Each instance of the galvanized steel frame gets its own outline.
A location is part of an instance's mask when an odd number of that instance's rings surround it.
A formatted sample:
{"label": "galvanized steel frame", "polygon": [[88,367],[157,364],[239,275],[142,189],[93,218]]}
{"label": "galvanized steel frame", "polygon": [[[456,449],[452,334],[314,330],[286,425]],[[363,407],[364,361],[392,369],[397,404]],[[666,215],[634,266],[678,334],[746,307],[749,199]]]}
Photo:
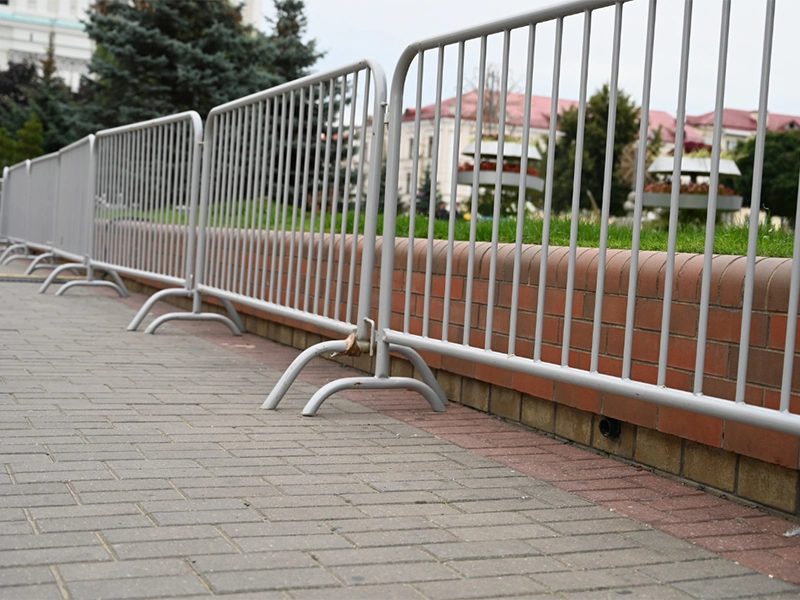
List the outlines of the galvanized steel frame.
{"label": "galvanized steel frame", "polygon": [[[580,0],[413,43],[403,52],[393,75],[390,100],[388,155],[376,364],[375,377],[336,381],[320,389],[307,404],[302,414],[313,415],[328,395],[346,387],[415,388],[430,400],[436,393],[425,385],[408,386],[406,379],[390,376],[389,356],[393,349],[401,346],[630,397],[670,407],[744,423],[794,435],[800,435],[800,416],[789,411],[796,328],[787,327],[780,409],[776,410],[744,403],[752,306],[759,207],[775,2],[767,1],[761,76],[755,171],[735,402],[703,394],[703,386],[721,138],[731,0],[723,0],[710,189],[694,385],[692,392],[669,388],[665,383],[672,298],[667,294],[663,305],[657,385],[631,380],[632,342],[639,269],[639,250],[643,192],[655,26],[656,0],[649,0],[643,72],[642,106],[635,192],[634,233],[632,244],[621,377],[599,373],[598,364],[603,304],[614,128],[617,99],[623,4],[629,0]],[[448,341],[448,302],[452,273],[454,203],[451,212],[442,336],[430,336],[428,307],[430,299],[432,231],[429,235],[422,334],[409,333],[409,303],[407,298],[403,330],[391,328],[395,238],[403,100],[407,75],[413,61],[418,59],[418,83],[422,81],[422,63],[425,50],[438,50],[437,94],[433,144],[436,149],[440,132],[442,68],[445,46],[457,45],[459,53],[457,120],[460,116],[464,42],[481,40],[479,90],[483,90],[486,64],[486,39],[493,34],[504,35],[504,56],[501,94],[501,124],[504,124],[509,35],[514,29],[528,28],[529,40],[526,94],[530,99],[536,25],[555,20],[556,32],[554,55],[550,141],[556,137],[563,20],[569,16],[584,14],[584,29],[576,157],[582,157],[586,99],[586,78],[593,11],[613,6],[615,11],[604,188],[590,368],[586,371],[569,365],[572,312],[571,300],[576,266],[578,193],[581,174],[580,158],[576,161],[563,336],[561,364],[546,362],[541,357],[548,252],[554,152],[548,152],[543,231],[533,356],[527,359],[515,354],[521,247],[521,230],[515,246],[511,320],[507,353],[492,350],[494,292],[497,264],[497,225],[499,214],[499,183],[496,189],[493,239],[491,249],[489,292],[484,347],[471,346],[469,332],[475,246],[474,227],[470,245],[463,342]],[[677,123],[684,123],[693,0],[685,0],[682,36]],[[672,186],[666,289],[671,289],[675,278],[675,243],[679,188]],[[800,238],[796,236],[790,292],[788,323],[796,324],[800,283]],[[674,181],[679,179],[684,133],[677,127]],[[480,154],[482,107],[477,114],[476,156]],[[415,125],[415,140],[419,131],[420,97],[418,90]],[[501,169],[503,136],[499,135],[497,169]],[[409,240],[408,277],[410,273],[415,245]],[[417,170],[419,155],[415,151],[413,168]]]}

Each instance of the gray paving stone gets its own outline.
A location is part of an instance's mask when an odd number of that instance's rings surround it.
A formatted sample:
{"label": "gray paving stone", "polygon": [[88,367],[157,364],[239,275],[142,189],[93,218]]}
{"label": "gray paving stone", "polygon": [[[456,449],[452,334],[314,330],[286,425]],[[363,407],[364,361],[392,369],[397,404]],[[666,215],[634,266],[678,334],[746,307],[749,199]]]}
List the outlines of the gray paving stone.
{"label": "gray paving stone", "polygon": [[673,583],[673,587],[693,596],[712,599],[766,597],[772,594],[789,593],[797,593],[797,589],[782,581],[765,577],[759,574],[752,573],[745,575],[720,579],[699,580]]}
{"label": "gray paving stone", "polygon": [[195,525],[173,526],[130,529],[111,529],[103,532],[103,538],[110,543],[137,542],[146,542],[170,540],[171,541],[216,538],[221,537],[219,530],[208,524]]}
{"label": "gray paving stone", "polygon": [[208,538],[204,539],[188,539],[165,541],[114,543],[111,548],[121,560],[140,559],[163,557],[183,557],[191,555],[235,553],[236,551],[227,541],[221,538]]}
{"label": "gray paving stone", "polygon": [[0,551],[0,568],[30,565],[45,565],[78,562],[112,560],[107,551],[100,545],[98,540],[98,545],[94,546],[63,547],[51,548],[42,548],[19,550],[6,550]]}
{"label": "gray paving stone", "polygon": [[458,579],[458,575],[443,564],[432,562],[424,563],[398,563],[389,568],[384,565],[358,565],[333,567],[329,570],[348,585],[397,583],[399,582],[410,583],[430,581],[453,580]]}
{"label": "gray paving stone", "polygon": [[148,577],[150,576],[136,576],[130,578],[67,582],[67,588],[75,598],[113,598],[123,600],[146,598],[161,598],[180,597],[192,594],[206,594],[210,597],[210,592],[200,579],[193,574],[187,575]]}
{"label": "gray paving stone", "polygon": [[[626,591],[622,596],[629,595],[630,588],[648,585],[652,585],[652,579],[629,568],[608,569],[585,571],[567,571],[533,574],[529,576],[543,585],[550,591],[556,593],[586,591],[593,591],[605,589],[620,589]],[[638,597],[635,591],[631,594],[634,598]]]}
{"label": "gray paving stone", "polygon": [[467,577],[484,577],[561,571],[570,570],[565,564],[547,556],[525,556],[512,558],[499,558],[455,561],[447,562],[448,566]]}
{"label": "gray paving stone", "polygon": [[475,599],[519,597],[523,595],[529,595],[538,594],[546,591],[541,585],[523,576],[503,576],[505,577],[474,578],[467,580],[462,580],[443,582],[421,583],[415,585],[426,597],[432,600],[446,600]]}
{"label": "gray paving stone", "polygon": [[661,583],[670,583],[700,579],[710,579],[724,577],[746,575],[752,574],[751,570],[736,563],[719,558],[712,559],[640,566],[636,567],[637,571],[649,576]]}
{"label": "gray paving stone", "polygon": [[334,548],[352,548],[353,544],[342,537],[333,533],[328,534],[263,537],[251,537],[237,538],[236,543],[245,552],[267,552],[293,550],[311,551]]}
{"label": "gray paving stone", "polygon": [[221,572],[250,571],[318,567],[317,562],[305,552],[288,550],[276,552],[266,552],[262,553],[252,552],[243,555],[239,554],[205,555],[192,556],[188,559],[193,568],[202,574]]}
{"label": "gray paving stone", "polygon": [[552,538],[543,538],[531,539],[527,541],[531,546],[546,554],[557,555],[583,551],[588,552],[630,548],[639,548],[636,543],[618,534],[603,535],[599,534],[571,536],[564,536]]}
{"label": "gray paving stone", "polygon": [[505,540],[501,541],[444,543],[423,545],[423,549],[442,561],[474,559],[493,557],[530,556],[540,554],[531,545],[519,540]]}
{"label": "gray paving stone", "polygon": [[8,594],[8,598],[18,599],[57,600],[63,600],[63,596],[60,589],[56,583],[44,584],[23,585],[5,588],[4,592]]}
{"label": "gray paving stone", "polygon": [[55,578],[50,568],[43,566],[38,566],[34,567],[24,567],[6,568],[0,569],[0,589],[11,586],[32,585],[55,583]]}
{"label": "gray paving stone", "polygon": [[633,598],[645,598],[649,600],[686,600],[687,595],[673,588],[661,586],[643,586],[641,587],[634,587],[627,589],[623,588],[611,590],[595,591],[583,591],[576,593],[571,593],[565,594],[561,597],[571,600],[617,600],[628,597]]}
{"label": "gray paving stone", "polygon": [[359,548],[336,550],[319,550],[311,551],[310,555],[321,564],[328,567],[336,566],[353,565],[386,564],[388,568],[393,568],[394,563],[415,562],[429,562],[433,560],[431,556],[418,548],[410,546],[395,546],[386,548]]}
{"label": "gray paving stone", "polygon": [[423,596],[409,585],[395,584],[369,585],[313,589],[293,589],[288,592],[289,597],[298,600],[374,600],[378,599],[385,600],[423,600]]}
{"label": "gray paving stone", "polygon": [[338,581],[323,569],[316,567],[314,568],[304,568],[227,572],[208,574],[207,578],[214,590],[220,594],[226,594],[245,591],[284,590],[295,588],[328,587],[339,585]]}
{"label": "gray paving stone", "polygon": [[194,573],[185,560],[176,559],[156,559],[133,560],[118,562],[95,562],[60,565],[58,569],[64,582],[85,581],[130,579],[135,578],[150,578],[174,575],[190,575]]}

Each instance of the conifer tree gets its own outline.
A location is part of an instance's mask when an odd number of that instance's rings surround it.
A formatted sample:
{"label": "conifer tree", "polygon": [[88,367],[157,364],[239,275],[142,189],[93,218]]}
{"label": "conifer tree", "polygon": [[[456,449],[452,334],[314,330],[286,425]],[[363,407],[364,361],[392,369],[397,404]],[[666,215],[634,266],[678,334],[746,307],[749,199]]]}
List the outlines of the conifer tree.
{"label": "conifer tree", "polygon": [[44,154],[43,146],[44,142],[43,129],[41,121],[36,113],[32,111],[28,119],[24,124],[22,128],[17,131],[16,135],[17,139],[15,147],[14,158],[13,163],[15,163],[40,156]]}

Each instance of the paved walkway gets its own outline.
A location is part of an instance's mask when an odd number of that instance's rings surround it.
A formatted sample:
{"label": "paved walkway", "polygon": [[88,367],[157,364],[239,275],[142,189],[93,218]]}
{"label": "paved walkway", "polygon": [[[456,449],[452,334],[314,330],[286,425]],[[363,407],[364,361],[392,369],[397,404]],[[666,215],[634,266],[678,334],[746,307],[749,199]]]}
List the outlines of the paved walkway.
{"label": "paved walkway", "polygon": [[[800,598],[800,590],[780,579],[793,580],[790,573],[769,578],[707,549],[664,532],[658,515],[694,514],[702,532],[693,541],[719,537],[711,522],[758,528],[760,538],[782,540],[779,545],[754,542],[759,554],[791,564],[800,542],[781,535],[793,525],[457,406],[437,416],[414,394],[349,394],[328,400],[315,418],[299,417],[299,410],[318,384],[342,374],[342,368],[322,360],[307,371],[275,413],[258,408],[280,369],[296,352],[252,336],[233,338],[219,324],[166,325],[154,336],[124,331],[141,297],[122,303],[97,290],[76,290],[61,298],[36,294],[35,284],[0,282],[0,598],[199,598],[217,595],[240,599],[383,598],[695,598],[762,597]],[[656,511],[633,520],[620,515],[628,505]],[[617,490],[646,489],[650,494],[613,494]],[[525,474],[539,468],[537,479]]]}

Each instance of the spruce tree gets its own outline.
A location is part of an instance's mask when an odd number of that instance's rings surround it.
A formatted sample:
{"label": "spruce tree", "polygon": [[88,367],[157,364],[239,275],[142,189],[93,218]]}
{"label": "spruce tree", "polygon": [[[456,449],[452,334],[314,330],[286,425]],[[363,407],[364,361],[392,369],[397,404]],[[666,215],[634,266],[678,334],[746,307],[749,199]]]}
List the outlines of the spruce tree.
{"label": "spruce tree", "polygon": [[308,70],[324,53],[318,52],[315,39],[303,43],[302,38],[307,26],[307,20],[303,13],[305,3],[301,0],[275,0],[274,4],[277,14],[275,20],[267,19],[273,26],[273,33],[269,38],[275,49],[275,58],[272,70],[285,81],[290,81],[308,75]]}
{"label": "spruce tree", "polygon": [[89,67],[93,78],[84,80],[82,118],[84,129],[114,126],[194,109],[204,116],[214,106],[284,82],[287,77],[304,71],[318,58],[313,41],[305,45],[298,39],[305,25],[301,2],[290,0],[276,3],[279,9],[277,22],[286,36],[286,41],[278,30],[271,38],[243,22],[240,8],[227,0],[208,1],[204,0],[100,0],[89,14],[86,31],[97,46]]}
{"label": "spruce tree", "polygon": [[29,118],[24,124],[22,128],[17,131],[16,135],[17,139],[15,148],[13,164],[15,163],[40,156],[44,154],[43,144],[44,145],[43,127],[41,121],[35,112],[31,112]]}

